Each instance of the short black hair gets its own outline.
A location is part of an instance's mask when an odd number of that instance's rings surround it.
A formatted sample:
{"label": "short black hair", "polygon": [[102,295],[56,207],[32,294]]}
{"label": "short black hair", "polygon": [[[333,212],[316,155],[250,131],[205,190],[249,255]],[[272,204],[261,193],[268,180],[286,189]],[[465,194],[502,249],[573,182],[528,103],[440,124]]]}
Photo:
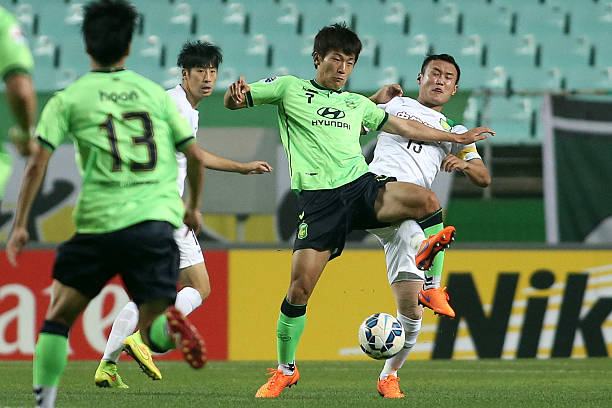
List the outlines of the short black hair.
{"label": "short black hair", "polygon": [[460,79],[461,71],[459,66],[453,56],[446,54],[433,54],[426,57],[422,64],[420,72],[423,76],[425,74],[425,70],[428,64],[432,61],[437,60],[441,60],[453,64],[456,69],[457,73],[456,84],[458,84]]}
{"label": "short black hair", "polygon": [[330,50],[338,50],[348,55],[353,55],[356,63],[362,48],[362,44],[357,34],[347,27],[345,23],[337,23],[325,27],[320,30],[315,37],[312,55],[314,59],[315,53],[324,58]]}
{"label": "short black hair", "polygon": [[138,14],[135,8],[125,0],[99,0],[87,4],[84,8],[84,16],[82,28],[87,53],[98,63],[103,66],[109,66],[119,61],[129,50]]}
{"label": "short black hair", "polygon": [[218,68],[223,59],[221,48],[208,42],[204,42],[197,40],[199,41],[189,41],[184,43],[177,59],[177,66],[186,69],[190,69],[196,67],[211,67]]}

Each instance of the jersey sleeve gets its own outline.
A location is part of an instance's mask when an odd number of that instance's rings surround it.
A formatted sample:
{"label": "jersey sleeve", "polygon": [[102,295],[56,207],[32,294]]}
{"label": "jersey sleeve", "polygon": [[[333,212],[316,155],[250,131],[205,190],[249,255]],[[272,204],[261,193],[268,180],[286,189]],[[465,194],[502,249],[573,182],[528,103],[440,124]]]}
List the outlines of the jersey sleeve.
{"label": "jersey sleeve", "polygon": [[251,107],[259,105],[268,104],[278,105],[282,100],[288,85],[292,81],[298,79],[291,76],[282,76],[280,77],[274,77],[263,79],[255,83],[249,84],[250,90],[247,94],[247,106]]}
{"label": "jersey sleeve", "polygon": [[371,129],[380,130],[384,125],[388,119],[388,113],[384,110],[380,108],[373,102],[367,98],[363,97],[364,105],[365,103],[364,110],[363,124],[366,128]]}
{"label": "jersey sleeve", "polygon": [[176,104],[170,95],[164,92],[165,103],[167,115],[166,118],[171,131],[176,150],[183,151],[191,142],[195,141],[195,136],[191,127],[183,115],[181,115]]}
{"label": "jersey sleeve", "polygon": [[68,109],[65,105],[63,93],[59,92],[52,97],[45,106],[43,110],[35,133],[40,144],[46,148],[52,151],[56,149],[62,143],[69,131]]}
{"label": "jersey sleeve", "polygon": [[3,30],[4,32],[0,33],[0,74],[4,80],[10,74],[16,72],[31,72],[34,64],[32,55],[28,47],[25,37],[16,21],[11,21]]}
{"label": "jersey sleeve", "polygon": [[[475,143],[465,145],[454,143],[452,149],[451,153],[455,155],[460,159],[467,161],[475,159],[482,159],[478,152]],[[451,128],[451,132],[454,133],[461,134],[467,132],[468,129],[462,125],[456,125]]]}

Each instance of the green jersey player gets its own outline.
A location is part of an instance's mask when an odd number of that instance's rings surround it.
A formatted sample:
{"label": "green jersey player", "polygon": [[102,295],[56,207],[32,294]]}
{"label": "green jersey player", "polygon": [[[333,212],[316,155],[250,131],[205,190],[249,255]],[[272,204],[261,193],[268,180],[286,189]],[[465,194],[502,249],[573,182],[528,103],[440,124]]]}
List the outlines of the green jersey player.
{"label": "green jersey player", "polygon": [[[247,85],[242,78],[230,86],[225,96],[226,108],[235,109],[264,104],[276,104],[282,142],[289,161],[292,188],[298,195],[297,237],[295,241],[289,290],[282,303],[277,332],[278,367],[268,381],[256,393],[257,398],[277,398],[283,390],[299,381],[299,373],[295,364],[295,352],[305,325],[306,304],[328,261],[341,254],[347,234],[354,229],[376,228],[408,219],[423,219],[429,223],[441,221],[440,206],[433,192],[414,184],[398,182],[388,176],[370,174],[361,150],[359,140],[362,123],[372,129],[382,129],[414,140],[468,143],[484,139],[491,130],[486,128],[472,129],[461,136],[433,129],[414,121],[390,116],[368,98],[342,90],[357,61],[362,45],[356,34],[343,25],[337,24],[321,29],[315,38],[313,57],[316,73],[315,80],[305,80],[290,76],[269,79]],[[454,235],[454,227],[449,227],[427,240],[417,259],[421,268],[428,269],[437,251],[449,245]]]}
{"label": "green jersey player", "polygon": [[[33,59],[23,34],[15,18],[4,8],[0,6],[0,75],[5,83],[8,102],[18,124],[9,130],[9,137],[22,155],[28,156],[37,146],[30,137],[31,130],[34,125],[37,101],[32,82],[31,74],[33,67]],[[4,149],[4,135],[0,135],[0,206],[2,201],[5,188],[11,172],[11,157]]]}
{"label": "green jersey player", "polygon": [[[163,352],[175,348],[175,339],[188,363],[196,369],[203,365],[203,344],[197,331],[174,306],[178,273],[178,252],[172,232],[183,223],[196,230],[201,222],[199,208],[202,185],[203,159],[195,143],[192,130],[172,100],[159,85],[123,67],[128,54],[137,16],[136,10],[124,0],[100,0],[86,5],[82,30],[87,53],[91,58],[91,71],[64,90],[54,95],[45,107],[36,131],[41,148],[29,161],[25,172],[12,233],[7,246],[7,255],[12,265],[29,238],[25,227],[31,205],[43,178],[52,152],[68,135],[73,140],[83,181],[75,212],[76,234],[59,247],[53,269],[53,299],[37,341],[34,358],[34,389],[39,406],[52,408],[68,354],[68,332],[77,317],[115,274],[120,274],[130,295],[139,308],[139,328],[145,343],[154,351]],[[176,150],[182,151],[187,159],[187,172],[191,192],[186,210],[178,192]]]}

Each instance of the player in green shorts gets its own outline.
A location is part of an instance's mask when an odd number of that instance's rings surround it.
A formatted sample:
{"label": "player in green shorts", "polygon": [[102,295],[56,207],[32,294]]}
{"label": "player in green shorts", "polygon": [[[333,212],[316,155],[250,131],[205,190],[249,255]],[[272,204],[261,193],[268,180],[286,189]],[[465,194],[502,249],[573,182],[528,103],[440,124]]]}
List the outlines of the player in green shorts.
{"label": "player in green shorts", "polygon": [[[386,90],[373,95],[372,99],[342,90],[356,63],[361,49],[361,43],[356,34],[343,25],[336,24],[321,29],[315,38],[313,56],[316,73],[315,80],[305,80],[290,76],[271,78],[247,85],[242,78],[230,85],[224,100],[226,107],[235,109],[264,104],[277,105],[281,138],[289,163],[292,189],[298,193],[297,236],[295,241],[289,290],[282,303],[277,328],[277,343],[278,367],[256,394],[256,398],[277,398],[285,388],[297,383],[299,375],[295,362],[295,353],[305,325],[306,304],[328,261],[341,254],[347,234],[352,230],[376,228],[409,219],[420,220],[423,228],[443,222],[439,203],[433,192],[414,184],[398,182],[384,175],[377,176],[369,172],[359,141],[362,124],[371,129],[384,130],[413,140],[432,141],[448,141],[466,144],[485,139],[492,130],[478,127],[460,135],[433,129],[415,121],[390,116],[373,102],[387,102]],[[436,253],[450,244],[454,234],[454,227],[447,227],[423,242],[417,258],[418,267],[428,269]]]}
{"label": "player in green shorts", "polygon": [[[0,6],[0,75],[5,83],[7,98],[10,107],[15,117],[17,124],[9,130],[9,137],[22,155],[29,156],[33,149],[37,146],[30,136],[35,120],[37,101],[33,86],[31,75],[33,67],[33,59],[24,36],[15,18],[4,8]],[[5,135],[0,135],[0,207],[2,202],[6,185],[11,173],[12,160],[8,152],[4,149]]]}
{"label": "player in green shorts", "polygon": [[[7,255],[12,265],[28,239],[26,224],[33,200],[38,191],[52,153],[68,135],[73,140],[82,177],[82,185],[74,215],[77,234],[59,247],[53,269],[52,300],[35,347],[33,384],[38,407],[54,407],[58,385],[67,361],[69,329],[86,306],[115,274],[120,274],[128,293],[139,308],[138,327],[145,343],[154,351],[163,352],[179,347],[188,363],[196,369],[204,364],[202,341],[197,331],[173,305],[175,300],[179,256],[173,233],[183,222],[196,231],[201,223],[200,204],[204,161],[189,125],[179,112],[173,100],[159,85],[123,67],[128,54],[137,17],[137,11],[124,0],[99,0],[85,6],[82,31],[92,70],[64,90],[55,94],[46,105],[35,133],[41,148],[29,159],[20,193],[14,225],[7,247]],[[191,192],[189,200],[184,205],[178,193],[176,151],[183,151],[187,160],[187,177]]]}

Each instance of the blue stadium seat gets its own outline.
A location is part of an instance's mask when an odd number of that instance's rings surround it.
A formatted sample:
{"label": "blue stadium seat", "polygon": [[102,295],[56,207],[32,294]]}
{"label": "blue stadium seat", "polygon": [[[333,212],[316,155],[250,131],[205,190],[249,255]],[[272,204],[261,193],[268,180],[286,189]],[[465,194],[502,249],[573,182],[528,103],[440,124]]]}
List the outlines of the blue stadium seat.
{"label": "blue stadium seat", "polygon": [[63,38],[60,44],[60,68],[72,69],[78,76],[82,75],[90,70],[90,58],[86,53],[84,44],[81,37],[77,36],[73,36],[69,37]]}
{"label": "blue stadium seat", "polygon": [[297,34],[300,13],[298,5],[294,2],[285,2],[278,5],[271,2],[268,4],[265,2],[253,2],[246,3],[248,9],[248,13],[250,21],[250,28],[249,32],[252,34],[264,34],[269,38],[279,39],[285,35]]}
{"label": "blue stadium seat", "polygon": [[496,131],[496,135],[490,139],[493,144],[502,145],[525,144],[538,144],[542,142],[538,139],[539,112],[541,103],[541,98],[534,98],[519,96],[514,96],[509,98],[501,97],[494,97],[490,98],[490,104],[487,110],[485,106],[482,115],[482,124],[491,127]]}
{"label": "blue stadium seat", "polygon": [[431,45],[426,35],[420,34],[413,36],[408,36],[398,37],[392,34],[390,35],[386,34],[379,37],[380,41],[380,67],[394,66],[401,67],[409,67],[420,66],[423,59],[430,51]]}
{"label": "blue stadium seat", "polygon": [[380,68],[365,66],[358,66],[350,77],[348,89],[353,91],[370,93],[377,90],[384,85],[396,83],[403,83],[401,75],[397,67],[390,67]]}
{"label": "blue stadium seat", "polygon": [[313,59],[311,55],[313,47],[313,43],[314,37],[310,36],[301,36],[295,35],[286,37],[285,41],[273,44],[273,61],[272,72],[283,72],[303,78],[313,78],[315,74],[315,70],[313,64]]}
{"label": "blue stadium seat", "polygon": [[488,53],[487,66],[491,67],[500,65],[508,67],[515,65],[522,65],[535,67],[536,57],[538,50],[538,45],[537,40],[533,34],[525,34],[515,37],[502,35],[490,35],[486,42],[491,45],[488,48]]}
{"label": "blue stadium seat", "polygon": [[353,13],[355,17],[355,29],[359,36],[369,35],[375,37],[385,33],[400,36],[405,35],[404,30],[408,28],[406,25],[408,16],[406,7],[401,3],[396,1],[392,1],[385,3],[377,3],[370,0],[359,0],[350,2],[353,6]]}

